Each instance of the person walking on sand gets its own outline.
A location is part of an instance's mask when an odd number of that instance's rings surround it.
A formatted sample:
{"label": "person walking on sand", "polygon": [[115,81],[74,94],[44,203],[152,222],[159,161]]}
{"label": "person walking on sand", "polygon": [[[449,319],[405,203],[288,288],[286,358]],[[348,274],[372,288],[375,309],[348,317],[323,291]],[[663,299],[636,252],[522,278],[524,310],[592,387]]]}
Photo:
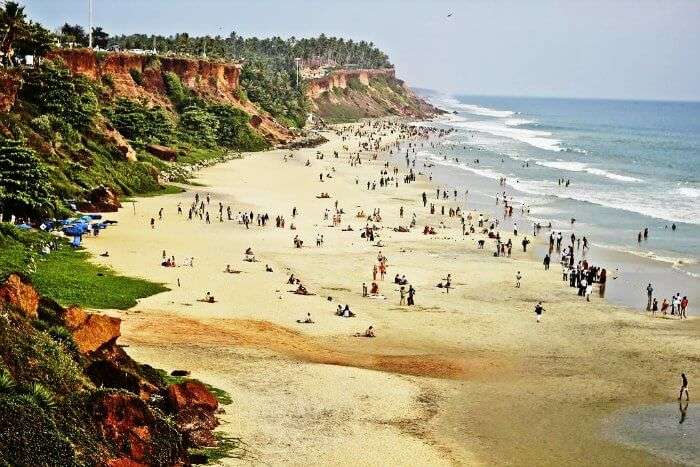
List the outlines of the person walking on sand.
{"label": "person walking on sand", "polygon": [[647,311],[650,311],[652,306],[653,292],[654,290],[651,283],[649,283],[646,289],[647,293],[648,302],[647,303]]}
{"label": "person walking on sand", "polygon": [[684,393],[685,393],[686,399],[688,402],[689,400],[688,381],[686,376],[684,372],[681,375],[681,379],[682,381],[678,399],[679,401],[681,400]]}
{"label": "person walking on sand", "polygon": [[680,304],[680,318],[683,319],[687,319],[687,309],[689,302],[687,296],[684,296],[681,301]]}
{"label": "person walking on sand", "polygon": [[375,281],[377,280],[377,276],[378,270],[376,263],[373,267],[372,273],[373,281]]}
{"label": "person walking on sand", "polygon": [[517,271],[516,276],[516,281],[515,286],[516,288],[520,288],[521,286],[521,282],[522,276],[520,271]]}
{"label": "person walking on sand", "polygon": [[545,311],[542,305],[542,302],[537,302],[539,303],[535,306],[536,322],[538,323],[540,322],[543,311]]}
{"label": "person walking on sand", "polygon": [[405,287],[403,286],[401,286],[399,291],[400,295],[400,299],[399,306],[404,306],[406,303],[406,296]]}

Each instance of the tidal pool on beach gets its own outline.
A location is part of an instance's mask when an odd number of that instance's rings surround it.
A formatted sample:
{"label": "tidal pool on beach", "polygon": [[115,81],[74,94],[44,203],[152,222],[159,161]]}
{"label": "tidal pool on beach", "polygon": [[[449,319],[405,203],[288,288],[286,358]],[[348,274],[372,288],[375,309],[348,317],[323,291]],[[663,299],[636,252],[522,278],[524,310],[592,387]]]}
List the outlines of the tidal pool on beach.
{"label": "tidal pool on beach", "polygon": [[700,412],[699,407],[691,402],[683,402],[649,406],[641,406],[620,412],[607,419],[603,430],[605,436],[619,443],[645,450],[655,455],[673,462],[687,465],[700,466]]}

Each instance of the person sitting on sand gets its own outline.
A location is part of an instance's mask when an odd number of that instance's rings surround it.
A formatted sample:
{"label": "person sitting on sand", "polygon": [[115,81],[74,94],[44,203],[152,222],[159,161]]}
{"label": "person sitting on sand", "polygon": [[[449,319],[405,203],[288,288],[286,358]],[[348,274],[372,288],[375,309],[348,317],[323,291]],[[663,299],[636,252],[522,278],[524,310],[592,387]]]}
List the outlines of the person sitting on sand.
{"label": "person sitting on sand", "polygon": [[266,272],[270,272],[269,273],[273,272],[273,270],[270,266],[266,264],[265,268]]}
{"label": "person sitting on sand", "polygon": [[372,281],[370,293],[372,295],[378,295],[379,293],[379,288],[377,283]]}
{"label": "person sitting on sand", "polygon": [[373,328],[374,327],[370,325],[367,330],[363,333],[355,333],[354,337],[375,337],[375,333]]}
{"label": "person sitting on sand", "polygon": [[309,295],[309,293],[305,287],[300,282],[295,292],[296,294],[303,295]]}
{"label": "person sitting on sand", "polygon": [[292,273],[288,279],[287,283],[290,284],[294,284],[296,280],[293,273]]}
{"label": "person sitting on sand", "polygon": [[314,322],[311,317],[310,313],[307,313],[307,316],[305,320],[297,320],[297,323],[308,324],[313,324]]}
{"label": "person sitting on sand", "polygon": [[346,304],[343,310],[342,311],[341,316],[347,318],[355,317],[355,314],[350,310],[349,305]]}
{"label": "person sitting on sand", "polygon": [[213,295],[209,292],[207,292],[205,296],[205,297],[204,301],[210,303],[215,303],[215,299]]}
{"label": "person sitting on sand", "polygon": [[255,262],[257,261],[251,247],[249,247],[245,250],[245,254],[244,261],[251,262]]}
{"label": "person sitting on sand", "polygon": [[100,255],[100,256],[105,257],[109,257],[109,253],[110,252],[106,251],[105,252]]}

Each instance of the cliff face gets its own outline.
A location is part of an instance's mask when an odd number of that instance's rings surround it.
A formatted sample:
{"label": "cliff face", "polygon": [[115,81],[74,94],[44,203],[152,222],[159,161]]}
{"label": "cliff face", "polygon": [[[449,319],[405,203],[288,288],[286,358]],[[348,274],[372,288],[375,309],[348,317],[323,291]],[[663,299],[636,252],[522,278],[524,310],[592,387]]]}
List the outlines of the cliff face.
{"label": "cliff face", "polygon": [[[123,53],[108,53],[99,55],[87,49],[60,49],[52,52],[48,58],[60,58],[72,73],[81,74],[95,80],[110,80],[117,96],[144,99],[157,105],[170,108],[172,104],[167,96],[164,78],[165,73],[171,72],[177,75],[185,86],[201,97],[230,104],[252,115],[251,122],[271,143],[282,143],[290,141],[293,137],[287,128],[277,122],[273,118],[250,102],[240,99],[239,89],[240,65],[196,59],[148,56]],[[137,75],[141,75],[138,84],[133,77]]]}
{"label": "cliff face", "polygon": [[344,90],[348,88],[348,81],[354,78],[358,80],[363,86],[370,86],[370,78],[374,78],[380,76],[395,79],[395,72],[392,67],[391,69],[369,69],[347,70],[338,70],[331,73],[326,77],[309,80],[307,94],[312,99],[317,99],[325,92],[331,92],[337,89]]}
{"label": "cliff face", "polygon": [[308,80],[307,95],[311,102],[313,112],[321,118],[330,122],[345,122],[367,117],[379,117],[391,115],[426,118],[443,112],[418,97],[400,80],[395,77],[395,70],[391,69],[369,69],[337,70],[322,78]]}

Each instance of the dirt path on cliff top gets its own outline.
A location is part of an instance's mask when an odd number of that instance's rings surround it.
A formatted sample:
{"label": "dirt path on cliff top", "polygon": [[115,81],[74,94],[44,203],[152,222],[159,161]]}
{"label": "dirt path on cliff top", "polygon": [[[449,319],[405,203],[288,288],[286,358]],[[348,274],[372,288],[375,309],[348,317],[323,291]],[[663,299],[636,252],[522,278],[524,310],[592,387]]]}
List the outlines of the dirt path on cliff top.
{"label": "dirt path on cliff top", "polygon": [[179,316],[162,315],[154,316],[150,311],[148,315],[131,315],[125,323],[129,342],[137,345],[162,346],[187,343],[210,346],[235,346],[270,351],[280,356],[298,361],[369,369],[399,374],[457,380],[463,380],[500,371],[513,365],[503,357],[495,354],[467,356],[447,356],[436,353],[430,353],[430,349],[417,349],[405,348],[398,354],[375,353],[367,350],[364,344],[365,338],[348,337],[351,342],[343,342],[339,339],[316,338],[266,321],[230,319],[200,321]]}

